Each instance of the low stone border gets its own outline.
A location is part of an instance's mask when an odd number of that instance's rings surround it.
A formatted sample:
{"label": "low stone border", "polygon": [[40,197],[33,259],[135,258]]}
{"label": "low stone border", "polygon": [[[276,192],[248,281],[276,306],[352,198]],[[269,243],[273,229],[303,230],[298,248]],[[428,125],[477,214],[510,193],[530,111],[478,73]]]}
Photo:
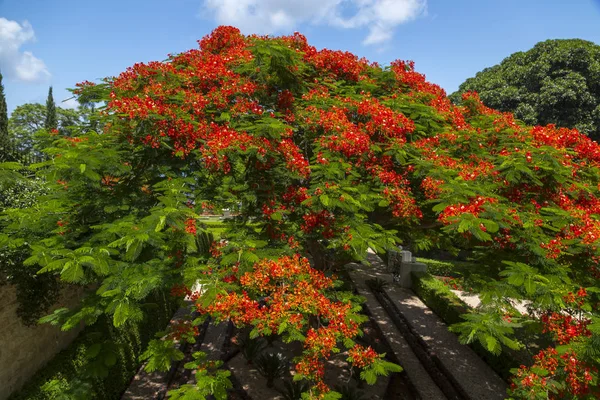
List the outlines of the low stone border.
{"label": "low stone border", "polygon": [[[398,314],[402,315],[410,328],[426,344],[428,351],[439,360],[440,369],[452,376],[453,386],[459,388],[459,395],[469,399],[504,399],[506,395],[507,385],[493,369],[480,358],[469,346],[460,344],[456,335],[448,330],[448,326],[420,300],[411,290],[391,285],[385,288],[385,292]],[[382,268],[380,259],[374,255],[368,255],[369,260],[376,270]],[[391,278],[389,275],[383,278],[389,282]]]}

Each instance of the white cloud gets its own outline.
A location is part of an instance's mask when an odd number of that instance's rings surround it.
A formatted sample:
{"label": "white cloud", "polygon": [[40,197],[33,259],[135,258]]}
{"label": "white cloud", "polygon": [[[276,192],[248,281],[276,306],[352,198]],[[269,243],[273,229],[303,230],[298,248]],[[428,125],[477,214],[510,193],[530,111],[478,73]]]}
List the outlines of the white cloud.
{"label": "white cloud", "polygon": [[269,34],[283,31],[290,32],[299,24],[304,22],[350,29],[367,28],[369,33],[363,41],[365,45],[381,44],[392,38],[396,26],[412,20],[425,13],[427,0],[204,0],[204,10],[214,17],[218,23],[237,26],[245,33]]}
{"label": "white cloud", "polygon": [[0,70],[5,77],[23,81],[33,82],[45,80],[50,74],[44,62],[28,51],[22,51],[21,46],[26,43],[31,41],[35,41],[35,35],[32,27],[30,23],[25,21],[21,24],[15,21],[0,17]]}
{"label": "white cloud", "polygon": [[78,108],[80,104],[79,103],[75,98],[71,97],[71,98],[64,100],[56,105],[60,106],[59,107],[67,109],[76,109]]}

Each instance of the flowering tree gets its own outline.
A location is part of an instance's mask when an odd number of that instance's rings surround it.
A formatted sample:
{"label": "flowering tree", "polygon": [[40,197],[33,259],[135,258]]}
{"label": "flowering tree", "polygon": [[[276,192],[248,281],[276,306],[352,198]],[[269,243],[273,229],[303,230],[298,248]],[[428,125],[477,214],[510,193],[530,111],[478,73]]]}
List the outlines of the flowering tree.
{"label": "flowering tree", "polygon": [[[31,256],[26,263],[90,289],[79,309],[61,309],[44,320],[70,328],[82,321],[92,323],[102,314],[111,315],[117,327],[144,317],[146,295],[168,287],[175,296],[191,296],[202,318],[174,327],[165,340],[152,342],[146,354],[149,369],[168,368],[172,360],[182,358],[173,341],[189,339],[206,316],[253,328],[251,336],[278,334],[286,341],[302,341],[304,349],[295,366],[296,378],[313,381],[308,397],[336,398],[323,381],[324,361],[334,353],[348,348],[348,362],[362,370],[361,377],[370,383],[398,367],[353,341],[361,332],[360,298],[339,289],[334,273],[349,260],[364,260],[369,247],[380,254],[406,239],[416,248],[470,248],[487,278],[482,294],[483,308],[455,327],[465,341],[479,340],[491,353],[524,346],[514,336],[514,328],[527,325],[533,333],[548,335],[555,344],[538,355],[534,365],[516,371],[514,396],[594,396],[597,379],[599,325],[596,312],[598,268],[600,147],[576,131],[552,127],[525,127],[511,116],[484,107],[474,92],[465,94],[462,106],[453,106],[441,88],[426,81],[409,62],[395,61],[386,69],[346,52],[314,49],[301,34],[279,37],[244,36],[233,27],[220,27],[199,42],[201,48],[169,57],[167,61],[136,65],[98,85],[84,82],[74,91],[78,95],[108,102],[99,114],[105,131],[71,138],[49,132],[47,152],[54,157],[39,170],[55,188],[34,213],[7,209],[0,243],[10,247],[31,246]],[[198,359],[197,385],[182,387],[172,395],[223,396],[228,374]],[[225,241],[215,242],[197,222],[198,215],[210,208],[237,208],[240,214],[231,219]],[[528,303],[529,315],[520,315],[514,305],[518,300]]]}

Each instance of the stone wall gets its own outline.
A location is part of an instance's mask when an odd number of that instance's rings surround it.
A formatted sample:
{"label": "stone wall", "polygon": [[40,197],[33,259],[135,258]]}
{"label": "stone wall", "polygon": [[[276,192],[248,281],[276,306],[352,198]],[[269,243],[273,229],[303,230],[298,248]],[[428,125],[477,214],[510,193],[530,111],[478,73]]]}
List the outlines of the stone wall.
{"label": "stone wall", "polygon": [[[21,388],[26,381],[39,369],[45,365],[56,354],[70,343],[79,333],[78,328],[63,333],[59,328],[47,324],[30,327],[24,326],[16,315],[17,303],[15,286],[2,285],[0,289],[0,400],[5,400],[12,393]],[[72,306],[78,302],[82,295],[82,289],[75,287],[67,287],[62,290],[60,298],[55,308]]]}

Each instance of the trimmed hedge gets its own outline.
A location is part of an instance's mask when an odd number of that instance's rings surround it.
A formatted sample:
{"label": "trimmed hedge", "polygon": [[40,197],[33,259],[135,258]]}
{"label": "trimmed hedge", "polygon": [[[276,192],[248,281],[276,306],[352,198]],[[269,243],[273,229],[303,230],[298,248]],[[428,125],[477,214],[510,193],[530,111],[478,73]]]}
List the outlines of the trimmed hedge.
{"label": "trimmed hedge", "polygon": [[471,262],[465,261],[443,261],[425,258],[417,257],[417,261],[423,263],[427,265],[427,270],[431,275],[452,277],[456,278],[462,276],[465,270],[474,269],[475,264]]}
{"label": "trimmed hedge", "polygon": [[444,283],[427,272],[412,272],[412,289],[428,307],[432,309],[443,321],[450,325],[464,321],[460,316],[471,311],[469,306],[465,303],[448,288]]}
{"label": "trimmed hedge", "polygon": [[[427,272],[412,272],[411,276],[412,280],[412,289],[425,304],[431,309],[448,325],[464,322],[461,315],[471,312],[471,308],[447,287],[444,283]],[[519,352],[508,349],[503,349],[502,353],[497,356],[489,352],[478,342],[472,342],[469,345],[490,367],[504,379],[508,381],[511,376],[510,370],[519,366],[529,359],[529,355],[524,351]]]}
{"label": "trimmed hedge", "polygon": [[[144,320],[138,323],[130,323],[120,328],[115,328],[112,323],[112,319],[103,316],[94,324],[86,327],[68,347],[59,353],[33,376],[20,391],[13,394],[8,400],[39,400],[62,399],[67,392],[78,392],[84,399],[118,400],[127,388],[140,365],[139,358],[150,340],[154,338],[155,333],[164,329],[179,305],[166,293],[157,293],[146,298],[151,305],[146,311]],[[87,375],[86,363],[89,350],[93,343],[98,337],[117,344],[116,359],[114,365],[110,367],[105,377],[91,377]]]}

